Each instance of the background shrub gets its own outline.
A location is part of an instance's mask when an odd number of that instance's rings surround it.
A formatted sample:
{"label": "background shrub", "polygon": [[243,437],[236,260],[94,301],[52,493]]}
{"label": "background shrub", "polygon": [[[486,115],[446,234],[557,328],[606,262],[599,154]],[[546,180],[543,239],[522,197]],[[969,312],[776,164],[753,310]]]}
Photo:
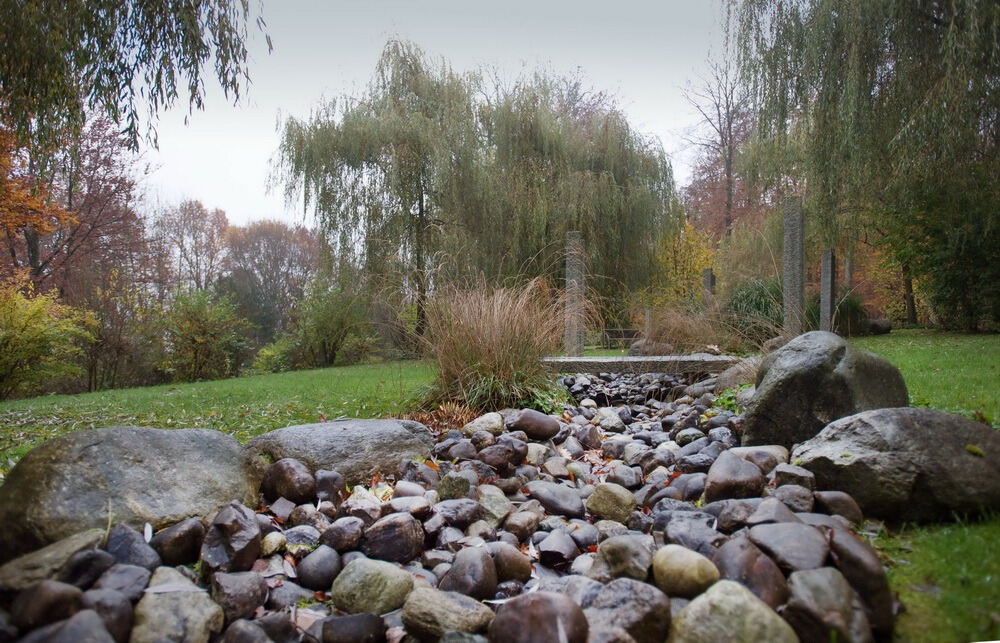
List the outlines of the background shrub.
{"label": "background shrub", "polygon": [[563,302],[561,294],[542,279],[534,279],[522,285],[506,287],[489,286],[482,282],[470,289],[444,288],[429,301],[426,351],[438,365],[438,375],[429,396],[429,402],[456,401],[478,411],[524,406],[545,408],[557,395],[552,375],[542,367],[541,358],[559,352],[563,336]]}
{"label": "background shrub", "polygon": [[16,394],[28,394],[62,379],[83,374],[80,362],[84,354],[83,347],[94,340],[91,331],[94,325],[92,314],[58,303],[56,293],[36,294],[22,280],[13,279],[0,282],[0,400]]}
{"label": "background shrub", "polygon": [[194,290],[177,295],[172,302],[165,319],[166,354],[163,369],[176,381],[192,381],[216,379],[237,374],[245,356],[249,324],[238,316],[235,305],[229,297],[220,298],[206,291]]}

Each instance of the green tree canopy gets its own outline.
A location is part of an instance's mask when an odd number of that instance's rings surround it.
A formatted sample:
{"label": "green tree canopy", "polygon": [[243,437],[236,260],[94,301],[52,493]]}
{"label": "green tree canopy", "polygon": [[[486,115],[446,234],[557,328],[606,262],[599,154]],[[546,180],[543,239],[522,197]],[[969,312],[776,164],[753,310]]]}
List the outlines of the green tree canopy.
{"label": "green tree canopy", "polygon": [[771,175],[799,175],[804,181],[807,204],[829,244],[843,231],[860,221],[879,233],[897,258],[922,278],[942,307],[960,314],[966,326],[974,326],[979,310],[1000,319],[995,285],[1000,277],[994,262],[974,268],[1000,239],[1000,90],[1000,5],[993,0],[749,0],[731,4],[738,27],[742,69],[757,102],[757,138],[773,147]]}
{"label": "green tree canopy", "polygon": [[682,219],[669,162],[659,143],[636,133],[610,96],[587,92],[580,81],[539,74],[508,85],[485,81],[482,73],[458,75],[445,63],[433,63],[412,44],[393,41],[386,46],[367,91],[359,97],[343,97],[324,106],[307,120],[291,118],[285,122],[276,171],[290,201],[304,197],[305,208],[313,210],[332,238],[338,257],[354,257],[371,275],[403,274],[399,283],[416,304],[416,331],[425,329],[424,305],[428,291],[441,281],[464,280],[479,273],[492,280],[515,276],[561,276],[565,231],[582,230],[588,251],[588,270],[595,276],[602,294],[620,298],[624,289],[648,284],[658,237]]}
{"label": "green tree canopy", "polygon": [[[150,122],[160,110],[171,106],[183,93],[193,109],[203,106],[205,68],[210,64],[227,97],[238,99],[248,82],[246,44],[250,0],[194,0],[187,2],[163,2],[156,0],[10,0],[0,3],[0,102],[4,118],[15,128],[22,141],[46,147],[65,129],[80,129],[86,111],[100,111],[123,126],[133,146],[139,142],[141,104],[147,103]],[[155,130],[149,121],[146,131],[155,142]],[[263,18],[257,17],[258,26],[263,27]]]}

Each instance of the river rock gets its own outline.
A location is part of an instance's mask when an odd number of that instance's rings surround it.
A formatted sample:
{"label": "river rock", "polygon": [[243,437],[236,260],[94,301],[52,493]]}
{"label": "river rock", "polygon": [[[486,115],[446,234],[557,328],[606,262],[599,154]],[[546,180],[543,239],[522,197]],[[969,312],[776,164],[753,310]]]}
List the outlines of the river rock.
{"label": "river rock", "polygon": [[298,583],[305,587],[317,591],[328,591],[332,583],[342,568],[341,558],[335,549],[325,545],[320,545],[299,562],[296,568]]}
{"label": "river rock", "polygon": [[115,558],[118,563],[143,567],[151,571],[160,566],[161,562],[160,557],[153,548],[149,546],[142,535],[127,525],[123,524],[118,524],[109,532],[105,546],[106,550]]}
{"label": "river rock", "polygon": [[723,451],[708,470],[705,488],[705,501],[710,502],[723,499],[736,499],[756,497],[760,495],[765,483],[764,475],[756,465],[728,451]]}
{"label": "river rock", "polygon": [[664,641],[670,627],[670,602],[668,597],[655,587],[644,582],[627,578],[619,578],[605,585],[584,611],[591,630],[617,627],[624,630],[638,643],[659,643]]}
{"label": "river rock", "polygon": [[402,563],[409,561],[419,556],[423,548],[425,534],[420,522],[408,513],[394,513],[380,519],[366,529],[362,549],[366,555],[372,558]]}
{"label": "river rock", "polygon": [[856,525],[860,525],[863,521],[863,513],[854,498],[842,491],[828,490],[830,491],[817,491],[813,493],[814,501],[814,507],[829,514],[839,516]]}
{"label": "river rock", "polygon": [[745,534],[740,534],[719,547],[712,559],[720,574],[721,578],[736,581],[750,589],[756,596],[775,609],[786,601],[788,593],[786,579],[776,563],[751,542]]}
{"label": "river rock", "polygon": [[422,460],[430,457],[433,439],[428,429],[420,423],[408,420],[370,420],[350,419],[323,423],[286,427],[257,436],[247,444],[246,450],[255,471],[262,475],[270,463],[285,458],[295,458],[311,470],[325,469],[339,471],[347,484],[367,483],[375,473],[395,473],[401,460]]}
{"label": "river rock", "polygon": [[485,631],[493,619],[493,611],[478,601],[460,593],[442,591],[431,588],[417,588],[409,594],[402,608],[402,621],[408,632],[422,640],[437,640],[447,631],[475,633]]}
{"label": "river rock", "polygon": [[255,572],[220,573],[212,574],[211,581],[211,595],[213,600],[222,607],[226,623],[252,616],[255,610],[264,604],[268,595],[268,588],[263,577]]}
{"label": "river rock", "polygon": [[159,555],[164,565],[171,566],[194,563],[198,558],[201,545],[205,533],[205,529],[201,521],[195,518],[189,518],[155,534],[149,544]]}
{"label": "river rock", "polygon": [[336,519],[321,535],[320,542],[340,552],[356,549],[364,533],[364,521],[358,517],[349,516]]}
{"label": "river rock", "polygon": [[439,589],[446,591],[453,591],[482,600],[492,599],[496,592],[498,582],[496,569],[493,560],[485,547],[468,547],[458,551],[451,567],[439,582]]}
{"label": "river rock", "polygon": [[115,564],[107,570],[94,584],[94,588],[114,590],[123,594],[132,602],[138,601],[149,583],[152,573],[146,568],[135,565]]}
{"label": "river rock", "polygon": [[824,426],[838,419],[871,409],[906,406],[908,402],[907,390],[900,371],[884,358],[856,347],[834,333],[822,331],[812,331],[796,337],[781,348],[765,357],[757,373],[756,392],[744,416],[743,445],[779,444],[789,448],[816,436]]}
{"label": "river rock", "polygon": [[818,568],[825,564],[829,551],[826,539],[817,528],[801,523],[789,523],[764,524],[752,527],[749,532],[749,539],[777,562],[780,568],[788,572]]}
{"label": "river rock", "polygon": [[134,613],[134,624],[130,637],[130,643],[163,643],[168,641],[205,643],[215,634],[221,632],[224,621],[223,609],[210,599],[207,593],[198,587],[175,569],[168,567],[160,567],[154,572],[150,582],[150,588],[169,585],[170,592],[146,592],[136,607]]}
{"label": "river rock", "polygon": [[511,429],[523,431],[531,440],[544,441],[553,437],[560,431],[560,422],[553,417],[531,409],[523,409],[515,414],[508,423]]}
{"label": "river rock", "polygon": [[69,618],[35,630],[20,640],[24,643],[38,643],[43,641],[47,643],[112,643],[114,640],[105,627],[99,615],[94,610],[81,610]]}
{"label": "river rock", "polygon": [[851,494],[866,515],[896,522],[952,521],[954,515],[975,515],[987,510],[1000,509],[1000,431],[959,416],[927,408],[883,408],[847,417],[832,423],[814,438],[800,445],[793,453],[793,460],[816,475],[817,488],[837,490]]}
{"label": "river rock", "polygon": [[587,509],[594,517],[625,523],[637,505],[635,498],[632,492],[620,485],[608,481],[597,485],[585,504]]}
{"label": "river rock", "polygon": [[871,630],[864,611],[848,582],[838,570],[830,567],[793,572],[788,578],[789,598],[781,613],[784,618],[792,627],[802,641],[844,641],[852,643],[868,643],[873,641]]}
{"label": "river rock", "polygon": [[92,586],[94,582],[115,563],[114,557],[104,550],[96,549],[87,549],[74,553],[59,572],[56,579],[79,587],[84,590]]}
{"label": "river rock", "polygon": [[563,643],[585,643],[588,639],[588,621],[581,607],[568,597],[562,594],[546,591],[538,591],[514,598],[500,606],[489,630],[489,640],[493,643],[548,643],[556,641]]}
{"label": "river rock", "polygon": [[599,544],[594,562],[586,575],[590,578],[606,583],[614,579],[623,577],[638,580],[645,580],[648,576],[653,557],[653,540],[649,535],[628,535],[610,537]]}
{"label": "river rock", "polygon": [[109,634],[119,643],[124,643],[128,640],[133,620],[133,609],[131,601],[123,594],[114,590],[98,589],[91,589],[83,593],[80,605],[82,609],[95,611],[99,616]]}
{"label": "river rock", "polygon": [[233,572],[249,570],[260,553],[260,530],[254,512],[239,503],[231,502],[216,514],[208,528],[202,545],[200,558],[206,572]]}
{"label": "river rock", "polygon": [[497,437],[504,432],[504,420],[500,413],[495,412],[491,412],[483,415],[464,425],[461,430],[466,437],[470,437],[479,431],[485,431]]}
{"label": "river rock", "polygon": [[148,521],[156,530],[187,518],[207,515],[233,499],[254,503],[258,480],[248,472],[243,452],[235,439],[221,432],[204,429],[159,429],[135,427],[114,427],[79,431],[49,440],[25,455],[10,472],[0,491],[0,561],[6,561],[87,528],[107,528],[109,505],[114,519],[138,528]]}
{"label": "river rock", "polygon": [[[69,536],[42,548],[14,559],[0,566],[0,592],[10,593],[19,592],[43,580],[53,578],[62,571],[76,553],[92,549],[104,540],[104,532],[100,529],[90,529]],[[61,578],[65,582],[71,582],[71,578]]]}
{"label": "river rock", "polygon": [[894,628],[893,597],[885,569],[877,552],[865,542],[846,529],[834,528],[827,532],[831,548],[832,557],[838,568],[862,600],[870,624],[875,633],[890,638]]}
{"label": "river rock", "polygon": [[532,567],[530,560],[516,547],[506,542],[490,542],[487,547],[493,560],[499,582],[513,580],[523,583],[527,582],[531,577]]}
{"label": "river rock", "polygon": [[273,502],[283,497],[296,505],[314,502],[316,498],[316,480],[306,465],[293,458],[282,458],[271,465],[265,470],[261,486],[261,492],[267,502]]}
{"label": "river rock", "polygon": [[657,550],[652,559],[653,577],[658,587],[666,594],[671,597],[693,598],[702,592],[719,579],[720,574],[714,563],[704,556],[694,551],[678,545],[668,544]]}
{"label": "river rock", "polygon": [[369,612],[381,614],[397,609],[402,606],[407,596],[413,588],[413,577],[408,572],[389,562],[360,558],[351,561],[346,565],[333,583],[330,594],[334,604],[338,609],[350,613],[358,613]]}
{"label": "river rock", "polygon": [[526,487],[529,495],[540,503],[550,513],[571,518],[582,518],[584,514],[584,505],[577,489],[566,485],[539,480],[535,480],[528,483]]}
{"label": "river rock", "polygon": [[797,643],[799,639],[793,629],[778,614],[741,584],[722,579],[693,600],[681,610],[671,624],[669,642],[674,643],[723,643],[731,641],[766,641],[770,643]]}
{"label": "river rock", "polygon": [[11,605],[11,622],[21,630],[33,629],[68,618],[79,609],[82,593],[76,586],[53,580],[44,580],[19,594]]}

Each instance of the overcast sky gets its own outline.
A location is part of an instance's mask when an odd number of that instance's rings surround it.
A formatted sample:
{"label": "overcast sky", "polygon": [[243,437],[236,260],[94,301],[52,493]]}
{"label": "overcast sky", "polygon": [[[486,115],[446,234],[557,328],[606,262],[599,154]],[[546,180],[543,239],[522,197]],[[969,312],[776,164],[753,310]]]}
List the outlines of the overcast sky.
{"label": "overcast sky", "polygon": [[186,103],[161,115],[158,127],[160,149],[144,152],[155,171],[146,181],[149,204],[171,205],[185,198],[197,198],[210,208],[222,208],[234,224],[265,218],[312,222],[299,208],[286,206],[280,190],[267,191],[271,157],[278,146],[277,122],[288,116],[304,117],[324,98],[360,93],[368,81],[387,39],[400,38],[417,43],[429,56],[445,58],[457,72],[489,65],[508,78],[542,66],[560,74],[579,72],[594,89],[613,92],[637,130],[660,138],[673,161],[676,180],[682,185],[689,178],[690,151],[685,152],[682,133],[698,120],[681,95],[683,87],[703,75],[710,52],[718,51],[721,36],[719,0],[557,0],[264,0],[263,14],[275,49],[268,56],[263,36],[254,29],[250,41],[252,86],[240,104],[234,107],[208,79],[205,110],[193,112],[185,125]]}

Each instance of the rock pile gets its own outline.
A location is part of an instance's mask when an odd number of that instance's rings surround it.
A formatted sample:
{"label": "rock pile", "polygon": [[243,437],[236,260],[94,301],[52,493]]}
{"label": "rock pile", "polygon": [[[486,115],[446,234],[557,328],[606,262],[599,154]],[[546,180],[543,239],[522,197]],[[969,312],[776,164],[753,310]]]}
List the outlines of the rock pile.
{"label": "rock pile", "polygon": [[[670,375],[600,375],[563,378],[577,403],[552,416],[529,410],[494,412],[439,436],[426,457],[403,456],[401,463],[376,475],[351,454],[350,475],[336,466],[337,452],[322,444],[324,438],[299,428],[252,442],[250,471],[258,471],[255,502],[238,495],[209,515],[157,525],[155,533],[143,535],[141,522],[123,521],[109,531],[82,531],[0,566],[0,642],[26,635],[30,640],[161,641],[363,641],[400,640],[583,641],[867,640],[892,634],[892,597],[878,553],[851,531],[863,516],[848,494],[818,489],[812,472],[788,463],[788,449],[773,445],[739,447],[742,417],[714,406],[713,381],[692,383]],[[404,426],[403,447],[418,446],[426,428]],[[47,464],[30,454],[23,460],[38,476]],[[66,524],[67,534],[86,525]]]}

